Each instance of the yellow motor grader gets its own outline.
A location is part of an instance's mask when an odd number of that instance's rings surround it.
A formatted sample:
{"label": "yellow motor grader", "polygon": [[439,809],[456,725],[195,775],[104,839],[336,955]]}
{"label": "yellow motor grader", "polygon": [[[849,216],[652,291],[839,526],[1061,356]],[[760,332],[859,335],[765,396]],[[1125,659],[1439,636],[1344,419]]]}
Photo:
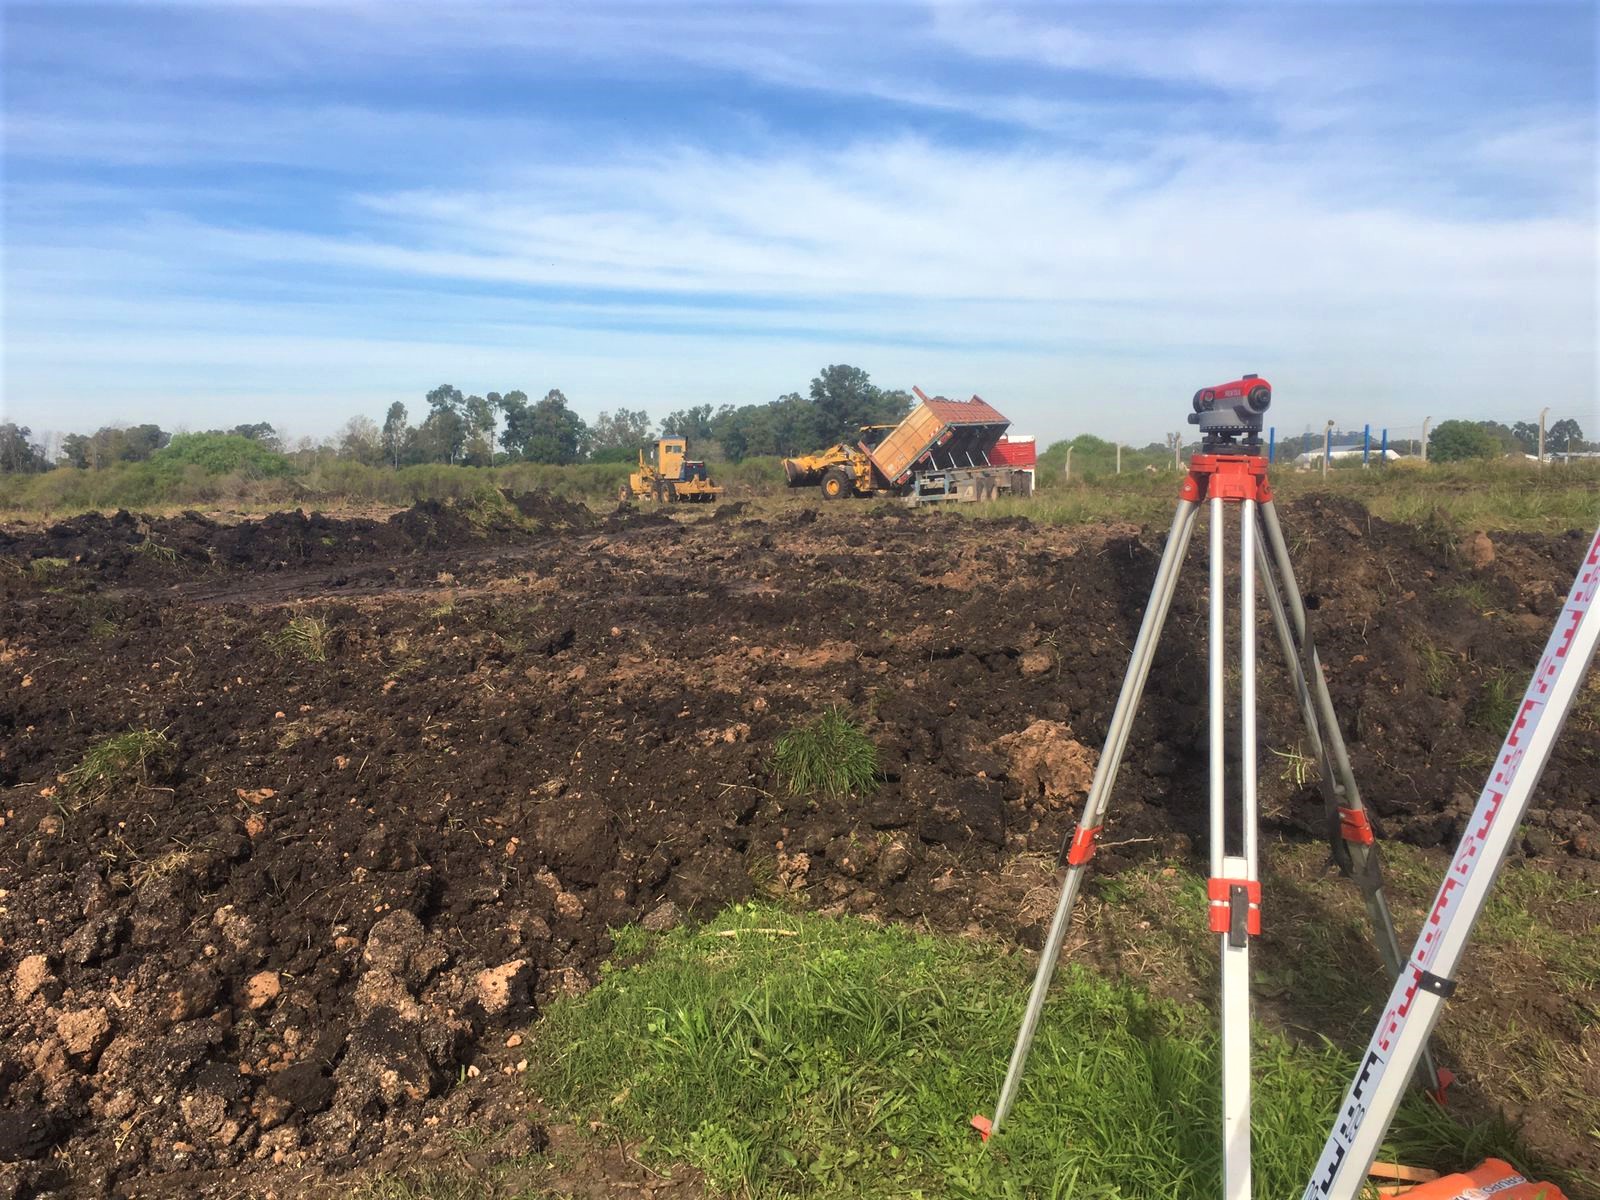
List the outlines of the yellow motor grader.
{"label": "yellow motor grader", "polygon": [[687,460],[687,440],[682,437],[666,437],[659,440],[649,454],[643,449],[639,450],[638,469],[619,490],[619,500],[650,500],[666,503],[674,502],[707,503],[722,497],[725,489],[711,482],[704,461]]}

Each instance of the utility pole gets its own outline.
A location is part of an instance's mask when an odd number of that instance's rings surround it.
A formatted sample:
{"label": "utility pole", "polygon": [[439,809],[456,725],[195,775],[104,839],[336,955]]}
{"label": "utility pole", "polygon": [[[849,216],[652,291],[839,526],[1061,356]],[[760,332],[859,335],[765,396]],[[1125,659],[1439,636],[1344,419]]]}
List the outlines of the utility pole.
{"label": "utility pole", "polygon": [[1122,450],[1120,443],[1116,444],[1116,468],[1115,473],[1120,475]]}
{"label": "utility pole", "polygon": [[1538,465],[1542,469],[1545,464],[1546,420],[1549,410],[1548,406],[1540,410],[1539,423],[1538,456]]}
{"label": "utility pole", "polygon": [[1064,481],[1070,481],[1071,456],[1075,447],[1069,444],[1066,454],[1064,473]]}
{"label": "utility pole", "polygon": [[1167,445],[1172,449],[1174,456],[1174,469],[1182,470],[1181,455],[1182,433],[1169,433],[1166,438]]}
{"label": "utility pole", "polygon": [[1323,478],[1327,475],[1331,458],[1331,431],[1335,424],[1334,420],[1328,420],[1325,425],[1322,470]]}
{"label": "utility pole", "polygon": [[1431,416],[1427,416],[1424,420],[1422,428],[1421,447],[1421,458],[1423,463],[1426,464],[1428,451],[1428,433],[1431,420]]}

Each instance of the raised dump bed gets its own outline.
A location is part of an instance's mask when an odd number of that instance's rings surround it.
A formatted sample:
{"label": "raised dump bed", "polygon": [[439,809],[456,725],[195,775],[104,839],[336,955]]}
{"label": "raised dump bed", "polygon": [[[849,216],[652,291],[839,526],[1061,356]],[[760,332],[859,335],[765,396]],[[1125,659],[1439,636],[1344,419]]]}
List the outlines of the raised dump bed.
{"label": "raised dump bed", "polygon": [[891,488],[909,484],[913,472],[982,468],[990,465],[989,453],[1011,424],[1006,417],[976,395],[966,401],[927,396],[918,388],[913,389],[920,402],[903,421],[874,446],[861,445],[875,469]]}

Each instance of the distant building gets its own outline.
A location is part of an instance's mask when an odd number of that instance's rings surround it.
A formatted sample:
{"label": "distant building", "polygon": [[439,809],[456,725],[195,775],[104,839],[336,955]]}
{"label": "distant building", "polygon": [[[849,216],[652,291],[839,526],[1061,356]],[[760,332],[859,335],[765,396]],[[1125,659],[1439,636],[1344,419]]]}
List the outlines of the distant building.
{"label": "distant building", "polygon": [[[1361,460],[1364,452],[1362,446],[1358,444],[1353,446],[1333,446],[1326,457],[1333,461]],[[1319,449],[1300,454],[1293,459],[1296,469],[1314,469],[1323,461],[1323,452]],[[1374,446],[1368,453],[1369,461],[1395,461],[1403,457],[1394,450],[1381,450]]]}

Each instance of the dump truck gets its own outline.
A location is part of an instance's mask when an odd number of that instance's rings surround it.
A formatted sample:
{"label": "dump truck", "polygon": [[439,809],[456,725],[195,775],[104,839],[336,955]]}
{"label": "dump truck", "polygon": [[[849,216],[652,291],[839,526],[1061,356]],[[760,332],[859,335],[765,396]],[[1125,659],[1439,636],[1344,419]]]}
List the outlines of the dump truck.
{"label": "dump truck", "polygon": [[638,469],[619,490],[619,500],[653,500],[659,502],[704,503],[714,501],[723,495],[725,489],[710,480],[705,462],[687,459],[687,440],[682,437],[666,437],[658,440],[650,454],[654,461],[648,461],[645,448],[639,451]]}
{"label": "dump truck", "polygon": [[854,445],[843,442],[814,453],[782,460],[789,487],[819,486],[825,500],[888,493],[910,504],[990,500],[1001,494],[1031,495],[1033,474],[992,460],[991,453],[1011,422],[976,394],[967,402],[929,396],[914,387],[919,404],[898,424],[863,426]]}

